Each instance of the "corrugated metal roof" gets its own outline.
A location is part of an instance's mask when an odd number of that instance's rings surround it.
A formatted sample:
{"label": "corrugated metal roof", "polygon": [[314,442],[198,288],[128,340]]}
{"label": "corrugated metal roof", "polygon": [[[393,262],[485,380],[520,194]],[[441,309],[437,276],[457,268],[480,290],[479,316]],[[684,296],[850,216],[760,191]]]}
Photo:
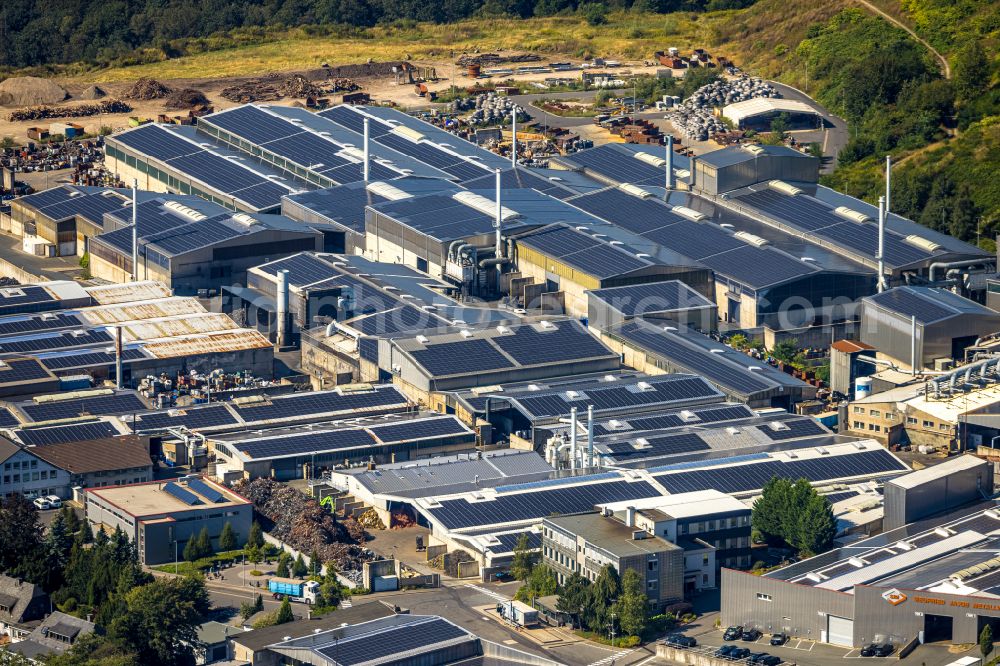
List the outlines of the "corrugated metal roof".
{"label": "corrugated metal roof", "polygon": [[248,329],[235,329],[235,330],[162,339],[143,343],[143,349],[155,358],[169,358],[254,349],[270,348],[271,344],[265,337],[256,330]]}
{"label": "corrugated metal roof", "polygon": [[152,300],[147,300],[95,307],[82,309],[79,313],[81,317],[91,324],[98,325],[114,324],[177,316],[202,314],[206,312],[205,308],[194,298],[182,297],[170,297]]}
{"label": "corrugated metal roof", "polygon": [[165,298],[172,296],[171,290],[164,283],[153,281],[142,281],[126,283],[94,286],[85,288],[87,292],[98,305],[106,305]]}

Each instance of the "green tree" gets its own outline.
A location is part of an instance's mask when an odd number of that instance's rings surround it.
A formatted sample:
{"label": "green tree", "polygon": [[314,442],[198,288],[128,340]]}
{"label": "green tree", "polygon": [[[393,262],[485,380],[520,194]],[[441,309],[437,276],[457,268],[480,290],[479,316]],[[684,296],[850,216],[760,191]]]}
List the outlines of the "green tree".
{"label": "green tree", "polygon": [[556,607],[558,611],[570,615],[575,627],[580,621],[583,613],[589,601],[589,591],[590,581],[574,571],[566,581],[557,600]]}
{"label": "green tree", "polygon": [[137,656],[126,652],[106,636],[99,633],[93,633],[77,637],[71,648],[60,654],[51,655],[45,659],[46,666],[141,666]]}
{"label": "green tree", "polygon": [[589,597],[587,606],[584,613],[584,622],[592,630],[601,632],[609,622],[611,613],[622,591],[620,578],[616,569],[609,564],[603,567],[594,582],[589,588]]}
{"label": "green tree", "polygon": [[237,535],[230,522],[227,521],[222,530],[219,537],[219,550],[225,552],[235,550],[237,546]]}
{"label": "green tree", "polygon": [[993,650],[994,640],[991,625],[986,624],[979,636],[979,647],[984,663]]}
{"label": "green tree", "polygon": [[783,141],[786,137],[787,132],[789,129],[789,118],[787,114],[781,113],[774,117],[771,122],[770,127],[771,132],[780,140]]}
{"label": "green tree", "polygon": [[788,364],[795,362],[799,356],[800,352],[797,339],[787,339],[776,343],[770,352],[772,357],[779,361]]}
{"label": "green tree", "polygon": [[308,573],[308,568],[305,563],[302,554],[299,553],[292,566],[291,572],[294,577],[299,578],[305,577]]}
{"label": "green tree", "polygon": [[257,612],[254,602],[247,601],[240,604],[239,614],[242,620],[245,622]]}
{"label": "green tree", "polygon": [[633,569],[627,569],[621,578],[622,593],[617,605],[617,610],[623,635],[640,636],[644,631],[648,617],[649,603],[638,573]]}
{"label": "green tree", "polygon": [[536,556],[530,549],[528,535],[525,533],[521,534],[514,548],[512,562],[510,568],[510,574],[516,579],[526,583],[535,564]]}
{"label": "green tree", "polygon": [[808,555],[823,552],[829,548],[837,532],[836,523],[829,501],[825,498],[816,494],[814,490],[802,508],[799,515],[797,538],[795,544],[800,551]]}
{"label": "green tree", "polygon": [[279,556],[275,573],[276,576],[282,578],[289,578],[291,574],[289,566],[290,556],[287,552],[282,552]]}
{"label": "green tree", "polygon": [[786,478],[772,477],[765,485],[760,495],[754,503],[751,515],[751,521],[753,529],[759,532],[764,539],[773,545],[781,541],[785,532],[785,509],[788,504],[788,500],[791,484]]}
{"label": "green tree", "polygon": [[199,533],[197,540],[197,550],[199,554],[199,557],[208,557],[215,553],[212,545],[211,538],[207,526],[205,526]]}
{"label": "green tree", "polygon": [[14,138],[10,136],[3,136],[0,140],[0,150],[5,152],[13,148],[16,144]]}
{"label": "green tree", "polygon": [[606,24],[609,11],[608,6],[601,2],[587,2],[579,5],[578,10],[590,26],[595,26]]}
{"label": "green tree", "polygon": [[309,568],[309,574],[313,576],[317,576],[321,575],[322,565],[318,552],[314,549],[310,552],[309,561],[310,561]]}
{"label": "green tree", "polygon": [[286,597],[276,613],[275,620],[275,624],[278,625],[294,621],[294,616],[292,612],[291,604]]}
{"label": "green tree", "polygon": [[258,593],[255,598],[254,603],[255,612],[260,612],[264,610],[264,603],[262,594]]}
{"label": "green tree", "polygon": [[558,591],[558,582],[553,571],[549,567],[542,565],[538,565],[533,568],[526,584],[519,589],[515,595],[515,599],[529,603],[534,599],[544,596],[548,596],[554,594]]}
{"label": "green tree", "polygon": [[187,541],[183,550],[183,557],[186,561],[191,562],[198,560],[201,556],[201,552],[199,546],[199,541],[196,536],[191,538]]}
{"label": "green tree", "polygon": [[971,100],[985,91],[990,83],[990,68],[986,53],[981,43],[977,40],[971,39],[956,53],[953,63],[953,83],[960,98],[964,100]]}
{"label": "green tree", "polygon": [[[0,571],[12,573],[13,577],[26,578],[38,583],[42,582],[26,575],[28,569],[32,569],[34,564],[46,560],[42,542],[42,529],[35,506],[19,493],[12,493],[0,501]],[[45,574],[37,569],[33,572],[34,576]]]}
{"label": "green tree", "polygon": [[265,541],[263,536],[263,532],[260,525],[257,521],[253,521],[249,532],[248,541],[249,544],[258,548],[263,548]]}
{"label": "green tree", "polygon": [[146,666],[169,666],[193,663],[193,646],[197,640],[196,629],[203,621],[211,605],[202,578],[193,577],[160,578],[128,592],[125,597],[127,611],[112,621],[108,634],[122,649],[137,656],[140,662]]}

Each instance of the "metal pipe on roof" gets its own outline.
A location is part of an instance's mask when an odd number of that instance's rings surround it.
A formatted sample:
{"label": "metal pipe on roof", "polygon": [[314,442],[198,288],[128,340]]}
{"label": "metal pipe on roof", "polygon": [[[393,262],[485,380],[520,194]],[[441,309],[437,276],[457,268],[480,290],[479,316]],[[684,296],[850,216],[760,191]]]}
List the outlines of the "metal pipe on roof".
{"label": "metal pipe on roof", "polygon": [[917,335],[916,337],[917,329],[916,315],[911,315],[911,375],[916,377],[917,371]]}
{"label": "metal pipe on roof", "polygon": [[517,107],[515,106],[511,109],[512,125],[512,134],[511,157],[512,168],[516,169],[517,165],[517,111]]}
{"label": "metal pipe on roof", "polygon": [[891,175],[892,165],[891,156],[887,154],[886,157],[886,181],[885,204],[885,216],[887,221],[889,215],[891,198]]}
{"label": "metal pipe on roof", "polygon": [[116,378],[116,385],[119,390],[123,389],[123,370],[122,337],[122,328],[120,325],[115,327],[115,356]]}
{"label": "metal pipe on roof", "polygon": [[577,469],[577,408],[572,406],[570,417],[570,458],[571,456],[570,466],[573,470]]}
{"label": "metal pipe on roof", "polygon": [[138,247],[137,224],[137,188],[138,182],[136,178],[132,178],[132,273],[131,277],[133,282],[137,281],[138,277]]}
{"label": "metal pipe on roof", "polygon": [[689,158],[689,167],[690,171],[689,178],[689,189],[694,190],[696,182],[696,158],[693,154]]}
{"label": "metal pipe on roof", "polygon": [[884,271],[884,249],[885,227],[885,197],[880,195],[878,203],[878,244],[877,257],[877,290],[880,294],[885,288]]}
{"label": "metal pipe on roof", "polygon": [[280,348],[286,346],[287,342],[288,278],[288,271],[283,269],[277,272],[276,301],[276,345]]}
{"label": "metal pipe on roof", "polygon": [[674,189],[675,185],[673,169],[673,139],[672,135],[668,134],[667,139],[665,161],[666,159],[666,164],[665,168],[666,172],[666,189],[668,190],[667,197],[669,197],[669,191]]}
{"label": "metal pipe on roof", "polygon": [[370,155],[369,148],[370,126],[370,118],[364,118],[363,147],[363,179],[366,184],[369,180],[370,170]]}
{"label": "metal pipe on roof", "polygon": [[594,422],[593,405],[588,405],[587,418],[588,460],[588,467],[594,467]]}
{"label": "metal pipe on roof", "polygon": [[502,230],[502,216],[501,193],[501,171],[498,167],[495,171],[495,228],[496,232],[495,249],[495,258],[500,259],[503,255]]}

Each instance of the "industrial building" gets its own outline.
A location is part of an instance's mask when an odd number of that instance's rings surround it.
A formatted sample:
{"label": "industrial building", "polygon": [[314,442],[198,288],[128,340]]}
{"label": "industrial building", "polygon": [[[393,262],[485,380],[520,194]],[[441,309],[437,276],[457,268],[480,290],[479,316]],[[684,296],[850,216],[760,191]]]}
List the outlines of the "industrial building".
{"label": "industrial building", "polygon": [[399,414],[356,418],[329,424],[312,424],[302,427],[273,429],[263,433],[244,433],[212,437],[210,445],[216,456],[216,476],[229,480],[244,478],[270,477],[280,480],[299,478],[313,478],[334,467],[373,463],[392,463],[475,449],[477,435],[453,416],[426,414]]}
{"label": "industrial building", "polygon": [[891,530],[980,501],[993,494],[994,486],[993,466],[987,461],[967,453],[938,464],[888,481],[884,487],[886,513],[883,527],[887,530]]}
{"label": "industrial building", "polygon": [[33,313],[69,308],[86,306],[95,304],[89,290],[74,281],[51,281],[36,285],[26,285],[8,286],[0,288],[0,315],[5,316],[9,315]]}
{"label": "industrial building", "polygon": [[575,573],[591,581],[595,580],[604,566],[610,565],[621,577],[628,569],[637,572],[651,608],[657,611],[672,603],[684,601],[685,550],[655,534],[650,534],[635,525],[635,509],[626,509],[622,521],[600,513],[586,513],[545,518],[542,522],[542,562],[552,570],[561,585]]}
{"label": "industrial building", "polygon": [[0,467],[3,471],[0,475],[0,495],[20,494],[30,498],[53,494],[67,498],[70,479],[70,473],[36,455],[34,451],[28,448],[24,448],[7,438],[0,436]]}
{"label": "industrial building", "polygon": [[620,324],[602,334],[602,339],[609,346],[622,354],[625,363],[641,371],[653,374],[677,372],[696,374],[708,380],[730,399],[754,407],[777,407],[789,409],[796,403],[815,398],[816,388],[770,365],[713,340],[705,335],[672,325],[637,318]]}
{"label": "industrial building", "polygon": [[704,332],[716,330],[719,312],[715,303],[680,281],[666,281],[646,284],[595,290],[588,292],[588,326],[599,333],[614,327],[620,323],[640,317],[649,320],[661,321],[665,326],[669,321],[682,327],[691,327]]}
{"label": "industrial building", "polygon": [[760,131],[770,131],[772,121],[780,116],[786,120],[787,129],[802,129],[823,127],[822,115],[809,104],[797,100],[761,97],[728,104],[721,109],[722,117],[729,119],[738,129],[752,129]]}
{"label": "industrial building", "polygon": [[235,532],[239,547],[246,541],[253,517],[253,504],[223,486],[199,477],[188,476],[182,479],[89,489],[84,493],[86,517],[93,529],[109,531],[120,528],[136,546],[141,564],[154,565],[176,560],[188,540],[197,537],[203,528],[207,528],[211,539],[216,543],[225,525],[230,524]]}
{"label": "industrial building", "polygon": [[927,369],[941,371],[965,360],[965,350],[975,345],[979,339],[1000,331],[1000,313],[943,288],[901,286],[867,297],[862,301],[861,320],[861,341],[877,349],[876,356],[890,361],[901,369],[921,371]]}
{"label": "industrial building", "polygon": [[991,442],[1000,434],[1000,424],[991,419],[1000,401],[1000,386],[996,383],[1000,360],[988,358],[943,374],[933,375],[929,380],[908,383],[892,389],[858,398],[846,406],[846,413],[841,431],[851,435],[870,437],[888,446],[909,445],[944,451],[966,451]]}
{"label": "industrial building", "polygon": [[[975,644],[984,626],[1000,626],[1000,607],[996,603],[997,564],[1000,554],[997,538],[1000,520],[995,501],[983,502],[947,516],[915,522],[758,576],[728,569],[722,571],[722,624],[755,627],[765,632],[779,632],[824,643],[856,647],[876,642],[894,644],[896,651],[911,641]],[[887,506],[887,516],[894,512]]]}
{"label": "industrial building", "polygon": [[147,375],[192,370],[209,371],[220,367],[232,370],[248,370],[259,376],[271,376],[273,369],[273,348],[266,338],[255,331],[238,327],[232,319],[220,313],[210,313],[194,298],[174,297],[164,284],[151,281],[89,287],[84,289],[93,306],[0,317],[0,361],[13,370],[8,377],[0,367],[0,390],[7,395],[59,390],[59,377],[89,375],[98,381],[115,376],[117,329],[121,331],[123,376],[125,383]]}

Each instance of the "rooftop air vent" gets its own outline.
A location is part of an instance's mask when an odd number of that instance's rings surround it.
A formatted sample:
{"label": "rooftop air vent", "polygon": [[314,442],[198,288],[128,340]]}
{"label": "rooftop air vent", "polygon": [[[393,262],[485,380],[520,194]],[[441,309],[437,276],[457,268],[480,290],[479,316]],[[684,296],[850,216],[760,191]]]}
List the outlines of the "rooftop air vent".
{"label": "rooftop air vent", "polygon": [[914,234],[906,236],[904,240],[911,245],[927,251],[932,252],[941,249],[941,245],[935,242],[921,236]]}
{"label": "rooftop air vent", "polygon": [[790,196],[795,196],[803,193],[803,190],[790,184],[780,180],[771,180],[768,184],[769,188],[787,195]]}
{"label": "rooftop air vent", "polygon": [[460,335],[464,338],[469,338],[473,337],[473,333],[467,329],[464,329],[460,331]]}
{"label": "rooftop air vent", "polygon": [[696,221],[700,221],[706,219],[706,215],[690,208],[685,206],[673,206],[672,212],[691,220]]}
{"label": "rooftop air vent", "polygon": [[364,159],[364,151],[352,146],[350,147],[345,147],[337,153],[339,156],[354,160],[361,163]]}
{"label": "rooftop air vent", "polygon": [[757,235],[744,231],[737,231],[734,236],[747,243],[760,247],[767,246],[770,242],[766,239]]}
{"label": "rooftop air vent", "polygon": [[781,431],[786,431],[790,430],[789,426],[785,423],[780,421],[773,421],[766,424],[771,430],[776,432]]}
{"label": "rooftop air vent", "polygon": [[636,450],[646,450],[652,448],[652,446],[647,439],[643,438],[638,438],[632,442],[632,447]]}
{"label": "rooftop air vent", "polygon": [[426,344],[429,340],[430,339],[423,335],[417,335],[415,339],[422,344]]}
{"label": "rooftop air vent", "polygon": [[637,197],[644,199],[651,197],[652,193],[635,185],[628,183],[623,183],[618,186],[620,190]]}
{"label": "rooftop air vent", "polygon": [[871,217],[863,213],[844,206],[840,206],[834,209],[834,213],[846,219],[862,224],[872,222]]}
{"label": "rooftop air vent", "polygon": [[426,139],[426,136],[422,133],[416,130],[403,125],[397,125],[392,128],[391,132],[406,138],[416,143]]}
{"label": "rooftop air vent", "polygon": [[[482,213],[494,218],[496,211],[496,202],[483,196],[467,191],[452,194],[453,199]],[[501,206],[501,219],[505,221],[512,219],[517,219],[522,217],[519,213],[504,206]]]}
{"label": "rooftop air vent", "polygon": [[821,455],[829,455],[829,450],[824,447],[819,447],[815,450]]}
{"label": "rooftop air vent", "polygon": [[740,430],[735,427],[731,426],[726,428],[726,432],[730,435],[736,435],[740,434]]}
{"label": "rooftop air vent", "polygon": [[755,156],[758,156],[766,153],[766,149],[760,145],[752,144],[743,144],[742,146],[743,150],[752,154]]}
{"label": "rooftop air vent", "polygon": [[236,221],[247,226],[255,225],[261,222],[247,213],[236,213],[231,217]]}
{"label": "rooftop air vent", "polygon": [[666,160],[655,155],[643,152],[632,153],[634,158],[658,168],[663,168],[666,164]]}
{"label": "rooftop air vent", "polygon": [[543,320],[539,323],[539,327],[544,330],[556,330],[557,328],[555,324],[547,320]]}
{"label": "rooftop air vent", "polygon": [[507,326],[501,325],[496,327],[497,332],[502,335],[511,334],[513,333],[512,329]]}
{"label": "rooftop air vent", "polygon": [[693,411],[689,410],[682,410],[678,414],[682,421],[689,423],[692,422],[696,422],[700,420],[698,416]]}
{"label": "rooftop air vent", "polygon": [[380,181],[370,183],[365,187],[368,191],[376,195],[389,200],[394,201],[411,198],[412,195],[390,184]]}
{"label": "rooftop air vent", "polygon": [[848,562],[853,566],[860,568],[866,566],[867,563],[863,560],[859,558],[855,557],[849,557]]}
{"label": "rooftop air vent", "polygon": [[652,385],[645,381],[641,381],[636,384],[636,388],[641,391],[646,392],[653,391],[656,389]]}

